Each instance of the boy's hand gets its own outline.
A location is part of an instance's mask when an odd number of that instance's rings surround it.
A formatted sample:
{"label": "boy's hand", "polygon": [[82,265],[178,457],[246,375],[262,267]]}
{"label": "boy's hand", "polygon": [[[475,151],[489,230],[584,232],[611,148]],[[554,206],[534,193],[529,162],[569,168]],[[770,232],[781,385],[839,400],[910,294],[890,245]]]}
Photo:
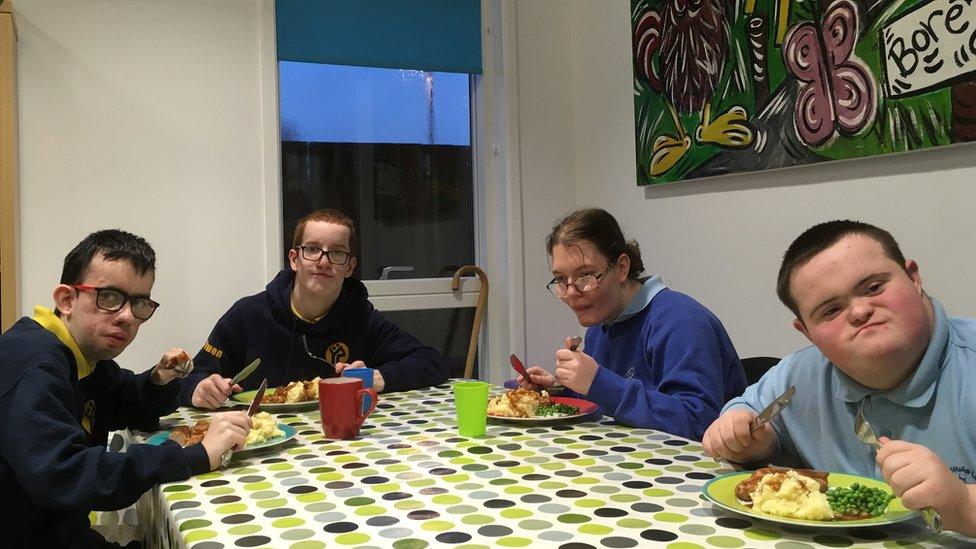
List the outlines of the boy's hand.
{"label": "boy's hand", "polygon": [[737,463],[752,463],[764,461],[771,457],[776,448],[777,440],[776,434],[768,422],[754,432],[750,432],[750,425],[757,415],[751,411],[739,408],[734,408],[723,414],[708,427],[703,436],[703,447],[708,455],[716,459],[721,458]]}
{"label": "boy's hand", "polygon": [[940,514],[945,529],[957,531],[969,535],[976,535],[976,487],[964,484],[933,451],[922,445],[880,437],[882,448],[878,450],[876,461],[885,480],[906,508],[918,510],[927,507],[932,507]]}

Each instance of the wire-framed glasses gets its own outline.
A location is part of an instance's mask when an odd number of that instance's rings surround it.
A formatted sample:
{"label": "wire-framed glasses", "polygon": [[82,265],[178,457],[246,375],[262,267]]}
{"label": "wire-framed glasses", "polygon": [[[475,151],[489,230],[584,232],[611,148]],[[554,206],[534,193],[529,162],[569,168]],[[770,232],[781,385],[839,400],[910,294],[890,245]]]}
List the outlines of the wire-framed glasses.
{"label": "wire-framed glasses", "polygon": [[146,297],[138,297],[130,296],[120,290],[81,284],[70,285],[77,290],[84,291],[92,291],[96,292],[95,304],[100,309],[111,312],[116,312],[122,309],[126,302],[129,302],[132,315],[138,319],[145,321],[150,319],[160,304]]}
{"label": "wire-framed glasses", "polygon": [[587,274],[579,277],[571,282],[554,278],[545,287],[555,296],[559,298],[565,297],[568,293],[570,286],[573,286],[578,292],[583,293],[593,291],[599,286],[600,282],[605,276],[616,262],[616,259],[608,264],[606,268],[599,273],[593,274]]}
{"label": "wire-framed glasses", "polygon": [[324,254],[327,256],[330,263],[334,265],[345,265],[352,253],[341,250],[324,250],[316,246],[298,246],[297,248],[305,260],[315,262],[320,260]]}

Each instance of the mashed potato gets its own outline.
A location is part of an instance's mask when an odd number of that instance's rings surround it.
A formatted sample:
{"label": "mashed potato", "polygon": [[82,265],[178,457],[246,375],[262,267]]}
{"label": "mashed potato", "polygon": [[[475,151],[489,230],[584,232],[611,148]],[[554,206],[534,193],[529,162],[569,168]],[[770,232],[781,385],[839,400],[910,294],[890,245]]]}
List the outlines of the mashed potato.
{"label": "mashed potato", "polygon": [[770,514],[779,516],[810,520],[832,520],[834,516],[825,494],[819,491],[820,485],[816,480],[800,475],[795,471],[791,470],[785,473],[772,473],[764,475],[756,490],[752,493],[753,509]]}
{"label": "mashed potato", "polygon": [[277,437],[283,436],[285,433],[277,428],[275,419],[271,415],[266,412],[260,412],[251,417],[252,427],[245,440],[245,446],[249,445],[262,443]]}

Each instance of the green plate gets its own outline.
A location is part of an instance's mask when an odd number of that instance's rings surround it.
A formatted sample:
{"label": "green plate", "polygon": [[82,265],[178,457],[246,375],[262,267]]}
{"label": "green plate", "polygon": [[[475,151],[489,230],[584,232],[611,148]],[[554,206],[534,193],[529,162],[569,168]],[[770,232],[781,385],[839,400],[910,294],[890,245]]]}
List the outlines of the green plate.
{"label": "green plate", "polygon": [[[308,411],[318,409],[318,400],[290,403],[282,403],[278,404],[264,403],[260,405],[259,411],[266,411],[270,413],[291,412],[295,412]],[[249,405],[253,399],[257,391],[251,390],[235,394],[230,397],[230,401],[242,405]],[[265,394],[268,395],[274,394],[276,388],[268,387]]]}
{"label": "green plate", "polygon": [[[242,454],[247,452],[275,446],[285,443],[295,437],[297,433],[297,429],[290,425],[278,422],[276,427],[285,433],[281,436],[273,438],[261,443],[246,446],[242,449],[234,452],[236,454]],[[146,439],[146,444],[159,445],[168,440],[170,431],[162,431]]]}
{"label": "green plate", "polygon": [[[821,528],[850,528],[885,525],[904,521],[920,515],[917,511],[906,509],[898,498],[892,499],[884,515],[868,519],[844,521],[822,521],[788,518],[755,511],[749,506],[744,505],[735,497],[734,488],[738,483],[750,477],[752,471],[729,473],[710,480],[702,487],[703,496],[716,505],[733,512],[768,521],[785,524],[811,526]],[[891,494],[891,488],[884,482],[861,476],[830,472],[828,479],[828,488],[839,487],[848,487],[856,482],[874,488],[879,488]]]}

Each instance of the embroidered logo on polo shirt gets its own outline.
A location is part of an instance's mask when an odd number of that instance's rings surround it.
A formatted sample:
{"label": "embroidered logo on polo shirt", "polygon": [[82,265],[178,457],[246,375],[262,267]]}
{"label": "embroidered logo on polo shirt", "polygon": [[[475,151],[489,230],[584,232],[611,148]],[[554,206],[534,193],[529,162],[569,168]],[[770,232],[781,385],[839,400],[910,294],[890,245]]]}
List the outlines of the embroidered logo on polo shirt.
{"label": "embroidered logo on polo shirt", "polygon": [[350,357],[350,351],[348,345],[342,342],[334,342],[327,347],[324,358],[333,364],[340,363],[344,363],[348,361]]}
{"label": "embroidered logo on polo shirt", "polygon": [[215,347],[208,342],[206,342],[203,347],[203,350],[218,359],[222,357],[223,351]]}
{"label": "embroidered logo on polo shirt", "polygon": [[976,473],[968,467],[961,465],[954,465],[949,468],[950,470],[957,475],[960,480],[967,484],[976,484]]}

